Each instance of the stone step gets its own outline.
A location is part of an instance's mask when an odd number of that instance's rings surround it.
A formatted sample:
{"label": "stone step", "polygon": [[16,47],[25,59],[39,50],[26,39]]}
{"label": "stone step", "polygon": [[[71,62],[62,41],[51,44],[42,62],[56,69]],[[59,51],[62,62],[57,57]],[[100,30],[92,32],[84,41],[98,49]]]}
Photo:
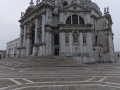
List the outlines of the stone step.
{"label": "stone step", "polygon": [[44,56],[42,57],[27,57],[13,58],[9,58],[3,59],[0,61],[0,65],[2,65],[12,67],[20,67],[18,68],[25,67],[69,67],[76,66],[78,67],[83,66],[87,66],[84,64],[82,64],[79,62],[70,58],[57,56],[45,56],[47,57]]}

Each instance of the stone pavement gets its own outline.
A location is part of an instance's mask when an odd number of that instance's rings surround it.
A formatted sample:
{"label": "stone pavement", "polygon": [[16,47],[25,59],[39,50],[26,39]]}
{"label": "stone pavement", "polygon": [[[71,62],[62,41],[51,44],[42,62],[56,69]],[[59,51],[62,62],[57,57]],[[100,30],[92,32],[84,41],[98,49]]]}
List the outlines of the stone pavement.
{"label": "stone pavement", "polygon": [[0,90],[120,90],[120,62],[115,62],[117,63],[108,63],[94,64],[90,64],[86,66],[80,67],[38,67],[20,68],[8,67],[4,66],[0,66]]}

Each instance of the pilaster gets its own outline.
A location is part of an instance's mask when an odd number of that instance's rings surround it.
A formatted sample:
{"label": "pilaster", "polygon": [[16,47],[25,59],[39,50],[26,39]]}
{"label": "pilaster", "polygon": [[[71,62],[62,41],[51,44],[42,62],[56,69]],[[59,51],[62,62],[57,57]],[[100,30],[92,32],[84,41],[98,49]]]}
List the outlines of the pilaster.
{"label": "pilaster", "polygon": [[37,50],[38,44],[38,16],[34,17],[36,18],[35,21],[35,38],[34,42],[35,40],[33,47],[33,51],[32,56],[37,56],[38,52],[37,53],[38,48]]}
{"label": "pilaster", "polygon": [[81,31],[80,34],[80,53],[83,53],[83,35]]}
{"label": "pilaster", "polygon": [[74,54],[73,53],[73,43],[72,32],[70,32],[69,40],[70,48],[70,55]]}
{"label": "pilaster", "polygon": [[42,18],[42,43],[46,42],[45,41],[45,13],[43,13]]}
{"label": "pilaster", "polygon": [[59,34],[60,46],[60,55],[63,56],[65,55],[65,33],[64,32],[60,32]]}
{"label": "pilaster", "polygon": [[49,45],[49,54],[52,55],[52,33],[50,31],[49,36],[50,41],[49,39],[50,42]]}
{"label": "pilaster", "polygon": [[46,55],[49,55],[49,45],[50,43],[49,38],[50,40],[49,35],[49,31],[46,31],[46,50],[45,48],[46,52]]}
{"label": "pilaster", "polygon": [[30,33],[26,33],[26,56],[30,56],[31,52],[30,54],[30,47],[31,49],[30,45],[30,41],[31,37],[30,39]]}
{"label": "pilaster", "polygon": [[91,24],[91,20],[89,12],[88,11],[86,16],[87,18],[87,24]]}

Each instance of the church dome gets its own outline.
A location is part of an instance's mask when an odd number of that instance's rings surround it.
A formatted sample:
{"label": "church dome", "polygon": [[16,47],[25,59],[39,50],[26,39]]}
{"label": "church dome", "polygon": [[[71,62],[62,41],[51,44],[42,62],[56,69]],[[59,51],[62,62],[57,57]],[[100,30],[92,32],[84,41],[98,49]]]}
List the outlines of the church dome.
{"label": "church dome", "polygon": [[[69,1],[65,0],[61,3],[63,3],[63,7],[65,2],[69,2],[69,4],[75,3],[79,4],[85,8],[88,9],[93,9],[101,16],[102,16],[102,12],[100,10],[99,6],[95,3],[90,0],[73,0]],[[66,6],[66,5],[65,4],[65,6]]]}
{"label": "church dome", "polygon": [[95,3],[90,0],[80,0],[80,4],[84,6],[86,8],[93,9],[101,16],[102,16],[102,12],[100,10],[99,6]]}

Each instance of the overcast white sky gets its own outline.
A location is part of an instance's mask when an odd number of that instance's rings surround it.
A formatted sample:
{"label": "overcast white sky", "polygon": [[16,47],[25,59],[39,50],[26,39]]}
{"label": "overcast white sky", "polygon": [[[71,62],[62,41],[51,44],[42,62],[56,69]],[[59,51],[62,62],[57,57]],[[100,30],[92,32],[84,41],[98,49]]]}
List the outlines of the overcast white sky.
{"label": "overcast white sky", "polygon": [[[26,10],[26,9],[29,5],[30,0],[0,0],[0,50],[5,50],[6,48],[6,43],[10,41],[19,37],[19,31],[20,33],[19,25],[20,25],[18,21],[20,18],[21,12]],[[104,7],[105,7],[109,6],[110,8],[110,14],[112,15],[113,23],[114,21],[113,27],[113,31],[115,35],[114,36],[115,51],[120,51],[120,31],[119,27],[120,23],[120,0],[91,0],[93,1],[98,4],[98,5],[103,13],[104,9]],[[36,0],[32,0],[35,2],[36,2]]]}

